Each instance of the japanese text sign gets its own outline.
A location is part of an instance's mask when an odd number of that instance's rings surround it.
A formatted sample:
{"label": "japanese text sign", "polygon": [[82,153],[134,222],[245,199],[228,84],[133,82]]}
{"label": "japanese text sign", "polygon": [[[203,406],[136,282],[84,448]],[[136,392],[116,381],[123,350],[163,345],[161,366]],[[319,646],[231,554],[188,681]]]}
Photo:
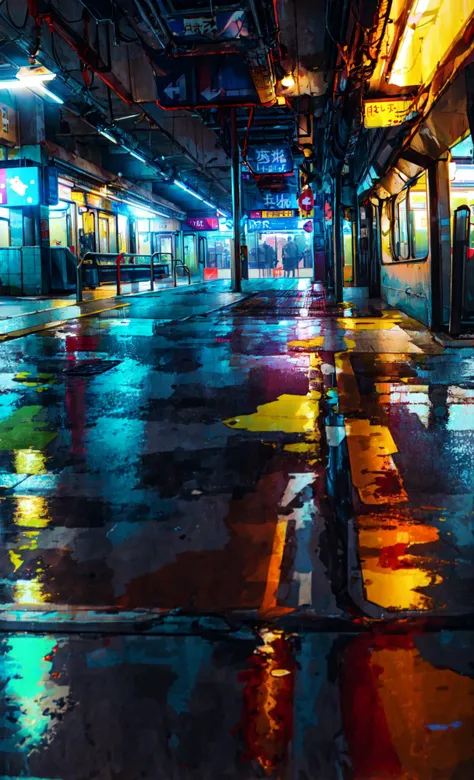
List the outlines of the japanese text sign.
{"label": "japanese text sign", "polygon": [[364,101],[364,126],[367,128],[387,127],[401,124],[407,119],[413,104],[411,100],[399,99],[382,99],[380,100],[368,100]]}
{"label": "japanese text sign", "polygon": [[286,146],[269,146],[267,147],[250,147],[247,158],[248,162],[254,173],[259,174],[291,173],[293,170],[293,159],[290,149]]}

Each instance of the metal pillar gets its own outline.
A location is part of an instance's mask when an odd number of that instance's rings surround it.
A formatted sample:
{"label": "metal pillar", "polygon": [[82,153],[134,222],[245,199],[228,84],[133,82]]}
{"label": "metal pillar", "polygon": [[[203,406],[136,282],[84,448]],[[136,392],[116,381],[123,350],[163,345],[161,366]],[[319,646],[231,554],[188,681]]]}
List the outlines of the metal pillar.
{"label": "metal pillar", "polygon": [[231,110],[231,153],[232,175],[232,199],[233,221],[233,251],[231,259],[231,288],[233,292],[240,292],[241,290],[241,191],[240,160],[240,153],[238,141],[237,126],[237,110],[234,106]]}
{"label": "metal pillar", "polygon": [[341,207],[341,180],[340,173],[336,173],[334,179],[334,195],[333,218],[333,255],[335,292],[336,302],[343,302],[344,273],[343,261],[342,240]]}

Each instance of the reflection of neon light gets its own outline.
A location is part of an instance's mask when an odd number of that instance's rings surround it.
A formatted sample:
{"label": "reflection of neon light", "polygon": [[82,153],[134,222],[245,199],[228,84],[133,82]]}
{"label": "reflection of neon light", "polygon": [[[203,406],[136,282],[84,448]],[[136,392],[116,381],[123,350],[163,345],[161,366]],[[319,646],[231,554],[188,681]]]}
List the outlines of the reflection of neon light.
{"label": "reflection of neon light", "polygon": [[4,693],[4,698],[15,714],[12,727],[16,729],[15,740],[21,751],[30,751],[32,747],[38,745],[47,732],[49,726],[55,722],[51,716],[58,708],[57,702],[60,693],[67,694],[68,688],[60,688],[51,680],[52,658],[56,644],[55,640],[39,637],[18,636],[7,639],[7,651],[3,660],[3,672],[6,682]]}

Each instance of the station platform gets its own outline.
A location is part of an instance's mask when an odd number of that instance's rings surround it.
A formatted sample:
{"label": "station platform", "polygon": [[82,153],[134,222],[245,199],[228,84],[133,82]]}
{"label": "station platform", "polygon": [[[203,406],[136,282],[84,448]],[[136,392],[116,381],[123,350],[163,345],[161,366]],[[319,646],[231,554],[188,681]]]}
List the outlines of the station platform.
{"label": "station platform", "polygon": [[100,777],[106,763],[118,778],[249,779],[266,777],[296,780],[472,778],[474,771],[473,591],[474,349],[443,346],[422,324],[355,289],[346,291],[344,304],[331,304],[322,287],[300,279],[249,281],[238,295],[223,281],[29,312],[0,321],[0,506],[3,546],[0,555],[0,678],[2,682],[0,765],[6,777],[63,778]]}

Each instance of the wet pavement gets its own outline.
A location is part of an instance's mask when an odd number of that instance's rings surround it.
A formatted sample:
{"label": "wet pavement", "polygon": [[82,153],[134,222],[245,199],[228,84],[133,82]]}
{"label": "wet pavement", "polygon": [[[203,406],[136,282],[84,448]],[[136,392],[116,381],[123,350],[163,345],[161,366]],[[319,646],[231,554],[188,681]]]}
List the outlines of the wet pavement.
{"label": "wet pavement", "polygon": [[45,329],[0,344],[0,507],[2,538],[0,553],[0,675],[3,692],[0,720],[0,777],[83,779],[175,778],[312,780],[392,778],[466,780],[474,775],[474,707],[472,605],[474,569],[473,513],[474,349],[444,349],[422,325],[400,313],[356,295],[337,308],[303,281],[259,281],[237,296],[218,283],[127,299],[118,308],[81,310],[81,319],[45,323]]}

